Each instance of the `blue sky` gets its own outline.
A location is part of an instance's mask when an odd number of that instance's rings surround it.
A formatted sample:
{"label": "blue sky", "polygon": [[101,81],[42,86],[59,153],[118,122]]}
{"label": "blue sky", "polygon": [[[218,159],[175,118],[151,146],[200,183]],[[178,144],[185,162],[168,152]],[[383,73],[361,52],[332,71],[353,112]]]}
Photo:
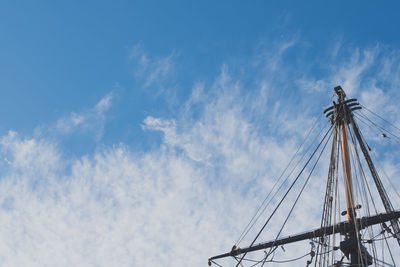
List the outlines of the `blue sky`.
{"label": "blue sky", "polygon": [[[0,51],[2,77],[1,82],[2,134],[12,129],[29,133],[38,125],[47,124],[72,111],[78,111],[94,104],[107,93],[114,90],[117,95],[109,123],[111,129],[105,133],[103,141],[118,142],[122,137],[125,142],[135,142],[133,136],[140,134],[139,124],[148,114],[167,115],[176,112],[177,106],[187,98],[193,84],[200,81],[209,82],[217,75],[222,65],[228,63],[239,69],[260,52],[260,47],[296,39],[298,43],[285,57],[286,64],[293,64],[298,68],[325,55],[338,42],[354,47],[373,46],[378,43],[394,47],[398,46],[400,41],[396,31],[398,26],[397,5],[394,0],[381,5],[375,2],[356,1],[352,2],[326,3],[315,1],[304,4],[297,1],[253,1],[249,3],[242,1],[202,1],[197,3],[181,1],[124,1],[112,3],[100,1],[82,3],[37,1],[33,3],[17,4],[3,3],[1,10],[1,26],[2,39]],[[173,104],[169,103],[168,96],[157,94],[158,88],[143,88],[143,81],[134,76],[135,63],[128,59],[132,48],[139,43],[153,60],[173,55],[173,68],[164,87],[176,97]],[[323,66],[313,66],[310,72],[318,75]],[[293,88],[288,94],[296,94],[297,89]]]}
{"label": "blue sky", "polygon": [[[2,237],[0,259],[8,266],[69,266],[78,264],[88,266],[142,266],[155,248],[162,251],[148,266],[164,266],[170,255],[179,258],[175,266],[202,266],[206,258],[230,247],[264,195],[314,120],[332,100],[333,87],[340,83],[347,92],[395,123],[399,124],[397,99],[400,93],[400,68],[399,3],[395,1],[306,1],[150,1],[39,1],[1,2],[0,7],[0,79],[1,195]],[[388,156],[383,163],[392,175],[397,174],[398,160]],[[389,149],[392,144],[385,144],[370,131],[371,144],[382,145],[378,154]],[[189,253],[180,245],[190,235],[196,245]],[[299,213],[295,223],[307,225]],[[308,204],[316,199],[307,198]]]}

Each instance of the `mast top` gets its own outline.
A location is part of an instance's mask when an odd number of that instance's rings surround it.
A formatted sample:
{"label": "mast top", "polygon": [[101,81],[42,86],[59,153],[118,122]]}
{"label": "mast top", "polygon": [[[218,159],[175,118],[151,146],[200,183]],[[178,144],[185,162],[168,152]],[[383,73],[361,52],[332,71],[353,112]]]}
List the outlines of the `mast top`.
{"label": "mast top", "polygon": [[352,112],[361,108],[360,104],[357,101],[357,99],[353,98],[345,100],[346,95],[344,91],[340,85],[339,85],[334,88],[334,89],[336,96],[337,94],[338,99],[338,103],[334,102],[333,100],[333,105],[325,109],[323,112],[327,118],[329,118],[332,123],[332,124],[336,121],[340,123],[344,123],[348,124],[350,120],[349,119],[349,118],[352,114]]}
{"label": "mast top", "polygon": [[334,89],[335,91],[338,96],[339,100],[345,100],[343,99],[347,96],[346,95],[344,91],[340,85],[338,87],[337,85]]}

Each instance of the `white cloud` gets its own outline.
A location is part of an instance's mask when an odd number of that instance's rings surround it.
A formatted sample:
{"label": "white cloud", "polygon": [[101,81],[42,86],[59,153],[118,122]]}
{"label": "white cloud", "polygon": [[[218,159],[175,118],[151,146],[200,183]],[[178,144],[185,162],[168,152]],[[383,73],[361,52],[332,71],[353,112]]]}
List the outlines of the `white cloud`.
{"label": "white cloud", "polygon": [[280,75],[280,72],[284,66],[282,60],[286,53],[298,43],[298,37],[294,36],[293,38],[287,40],[272,44],[272,45],[268,42],[267,44],[263,44],[261,49],[262,50],[258,51],[259,55],[257,55],[255,63],[266,70],[268,72],[275,75]]}
{"label": "white cloud", "polygon": [[325,80],[315,80],[311,79],[310,81],[310,78],[302,77],[297,81],[300,87],[305,89],[305,90],[321,92],[326,92],[327,90],[325,89],[329,88],[329,86]]}
{"label": "white cloud", "polygon": [[133,46],[130,53],[129,58],[135,65],[134,73],[135,77],[143,81],[143,87],[148,88],[156,85],[158,91],[159,87],[161,87],[162,83],[165,83],[174,71],[174,59],[176,55],[173,51],[169,56],[159,57],[150,58],[145,51],[141,43],[136,44],[138,45]]}
{"label": "white cloud", "polygon": [[52,144],[31,138],[26,138],[22,139],[17,133],[10,130],[8,134],[0,139],[1,149],[4,157],[12,170],[21,171],[30,175],[30,176],[39,175],[45,178],[51,173],[52,173],[59,163],[59,156],[56,152]]}
{"label": "white cloud", "polygon": [[54,129],[57,133],[66,134],[70,134],[77,131],[87,132],[94,133],[95,139],[99,140],[103,136],[104,125],[106,118],[105,114],[110,108],[112,104],[113,94],[111,92],[106,95],[92,108],[85,111],[79,113],[73,112],[69,115],[61,118],[55,123]]}
{"label": "white cloud", "polygon": [[[2,139],[3,155],[10,159],[12,167],[7,168],[0,178],[2,227],[0,233],[2,239],[0,257],[6,266],[28,265],[33,266],[170,266],[204,266],[211,255],[225,250],[230,247],[251,214],[248,207],[256,206],[258,197],[254,194],[272,183],[270,179],[282,166],[294,144],[290,142],[278,144],[276,140],[263,136],[253,126],[243,112],[242,103],[238,98],[241,92],[236,82],[225,68],[213,86],[219,89],[217,95],[208,96],[201,90],[195,92],[192,99],[214,99],[210,102],[206,102],[199,119],[186,122],[184,116],[173,119],[145,118],[143,129],[163,131],[165,140],[161,147],[143,154],[137,154],[123,145],[103,149],[90,156],[64,161],[57,146],[46,140],[23,138],[12,132]],[[32,181],[43,176],[52,178],[41,183],[39,187],[32,186]],[[101,100],[94,110],[105,108],[107,101]],[[241,183],[252,184],[246,189],[242,188]],[[35,173],[30,173],[29,166],[35,166]]]}
{"label": "white cloud", "polygon": [[[207,190],[205,173],[189,160],[178,156],[172,151],[167,150],[148,154],[139,159],[123,147],[117,147],[95,155],[78,159],[71,164],[71,174],[60,177],[57,173],[59,162],[36,159],[38,152],[48,155],[58,154],[56,148],[49,144],[39,148],[28,143],[45,143],[45,141],[25,141],[17,137],[13,137],[6,144],[20,149],[21,142],[26,145],[23,157],[17,155],[14,161],[19,164],[3,176],[1,184],[3,208],[0,212],[3,219],[0,234],[4,239],[0,256],[5,266],[18,266],[25,264],[32,266],[69,266],[73,265],[86,266],[131,266],[164,265],[172,260],[176,266],[200,266],[205,262],[210,251],[204,250],[205,233],[213,233],[211,243],[218,235],[220,240],[224,240],[223,220],[219,221],[218,217],[227,211],[217,214],[213,206],[217,202],[219,211],[223,211],[225,198],[233,198],[227,193],[222,197],[221,192]],[[36,175],[55,176],[56,180],[46,181],[40,190],[31,186],[31,179],[36,179],[35,175],[27,175],[30,170],[24,167],[33,163],[39,171]],[[17,177],[16,182],[11,182]]]}
{"label": "white cloud", "polygon": [[[98,149],[95,153],[78,158],[66,159],[60,147],[43,137],[28,138],[11,131],[0,139],[0,156],[7,159],[1,167],[0,188],[0,261],[7,266],[205,266],[209,256],[229,250],[261,201],[286,165],[314,118],[306,108],[297,109],[305,99],[296,99],[296,109],[292,110],[283,98],[278,104],[274,95],[279,88],[278,80],[261,80],[251,93],[226,65],[211,86],[203,83],[196,84],[187,102],[183,103],[178,116],[161,118],[150,116],[144,118],[143,130],[163,132],[163,141],[160,146],[140,153],[123,144]],[[325,181],[327,160],[323,160],[284,233],[318,227]],[[105,118],[105,112],[111,107],[112,93],[87,112],[74,113],[58,121],[59,130],[67,132],[96,128]],[[279,228],[295,196],[289,194],[289,198],[275,218],[277,223],[270,225],[259,241],[272,238]],[[286,247],[287,252],[277,252],[277,257],[286,258],[309,252],[309,244],[299,247]],[[350,80],[359,82],[367,66],[355,68],[358,78]],[[385,163],[390,173],[395,173],[396,159]],[[149,56],[141,54],[140,64],[151,65]],[[252,232],[240,246],[244,246],[256,235]],[[370,91],[360,90],[368,99]],[[363,65],[364,60],[356,59],[354,63]],[[267,213],[257,225],[272,211],[267,208]],[[377,87],[376,92],[385,91]],[[386,103],[395,100],[388,98]]]}
{"label": "white cloud", "polygon": [[[378,89],[383,89],[387,92],[393,93],[393,88],[397,88],[397,83],[395,82],[397,78],[396,72],[399,65],[399,53],[391,49],[379,44],[369,47],[363,48],[348,46],[344,47],[343,41],[339,41],[335,46],[334,52],[328,50],[328,57],[322,56],[318,57],[312,62],[305,64],[304,70],[298,79],[296,79],[296,83],[300,88],[313,94],[318,93],[326,94],[331,91],[334,86],[341,85],[348,95],[357,96],[366,91]],[[311,66],[319,71],[309,75],[307,68]]]}
{"label": "white cloud", "polygon": [[373,66],[379,47],[375,47],[370,49],[365,49],[361,51],[357,48],[354,50],[349,60],[338,66],[333,67],[333,73],[335,73],[333,77],[333,81],[343,86],[349,94],[354,94],[358,91],[361,86],[362,79],[364,78],[365,72],[369,70]]}
{"label": "white cloud", "polygon": [[108,110],[111,106],[111,102],[113,97],[112,93],[109,93],[101,99],[96,105],[94,109],[98,116],[103,116],[104,114],[104,112],[108,111]]}

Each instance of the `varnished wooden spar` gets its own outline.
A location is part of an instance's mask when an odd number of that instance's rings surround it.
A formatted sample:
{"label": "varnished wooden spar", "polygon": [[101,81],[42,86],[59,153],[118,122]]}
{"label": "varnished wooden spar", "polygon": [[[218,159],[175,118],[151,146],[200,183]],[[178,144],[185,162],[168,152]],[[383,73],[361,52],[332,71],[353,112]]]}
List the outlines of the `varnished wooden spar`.
{"label": "varnished wooden spar", "polygon": [[[354,202],[352,181],[351,172],[351,168],[349,150],[348,145],[347,126],[350,122],[351,113],[350,112],[349,107],[357,105],[359,103],[351,103],[345,100],[346,96],[342,88],[339,86],[335,88],[336,95],[337,93],[339,103],[333,106],[333,112],[337,123],[340,128],[341,138],[341,146],[343,166],[343,171],[345,190],[346,209],[347,217],[347,221],[351,221],[354,210]],[[356,99],[351,99],[351,101],[356,101]],[[323,111],[326,112],[327,110]]]}
{"label": "varnished wooden spar", "polygon": [[353,231],[356,229],[360,230],[370,226],[393,220],[400,218],[400,211],[396,211],[389,213],[382,213],[374,216],[366,217],[359,218],[355,220],[357,224],[357,229],[352,221],[354,220],[349,221],[341,222],[337,224],[333,225],[294,235],[263,243],[249,247],[243,248],[238,248],[231,251],[230,252],[215,256],[209,259],[209,263],[213,260],[232,256],[236,256],[245,253],[264,249],[278,246],[304,240],[330,235],[338,233],[342,234],[346,234]]}
{"label": "varnished wooden spar", "polygon": [[347,217],[347,221],[351,220],[352,215],[351,211],[354,211],[354,203],[353,190],[351,173],[351,169],[349,151],[348,145],[347,128],[347,123],[344,121],[340,123],[341,133],[341,145],[342,149],[343,169],[344,176],[345,194],[346,205]]}

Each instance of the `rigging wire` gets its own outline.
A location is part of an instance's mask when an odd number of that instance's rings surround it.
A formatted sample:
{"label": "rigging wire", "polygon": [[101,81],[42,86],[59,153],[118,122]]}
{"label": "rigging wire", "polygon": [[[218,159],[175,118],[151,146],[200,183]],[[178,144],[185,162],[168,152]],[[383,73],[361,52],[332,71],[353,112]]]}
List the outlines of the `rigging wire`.
{"label": "rigging wire", "polygon": [[[382,167],[380,167],[379,162],[380,161],[375,160],[375,162],[377,165],[379,169],[381,169],[384,174],[385,178],[387,179],[397,195],[399,196],[399,194],[398,192],[391,181]],[[386,248],[387,246],[391,258],[394,265],[395,266],[397,265],[395,264],[391,249],[387,241],[387,238],[384,238],[386,244]],[[383,231],[384,236],[386,237],[385,232],[387,231]],[[372,157],[373,155],[375,153],[372,153]],[[381,228],[383,228],[382,225]],[[383,245],[382,247],[384,247]]]}
{"label": "rigging wire", "polygon": [[[380,162],[376,159],[375,154],[373,151],[371,154],[371,158],[373,158],[375,163],[382,172],[384,175],[384,176],[389,183],[391,187],[395,193],[399,198],[400,200],[400,194],[396,188],[387,174],[380,164]],[[397,201],[396,202],[398,205]]]}
{"label": "rigging wire", "polygon": [[[322,149],[319,156],[318,157],[311,170],[305,182],[291,208],[284,222],[273,243],[273,244],[276,242],[280,235],[283,229],[292,213],[305,188],[309,181],[311,176],[325,149],[327,144],[328,144],[330,137],[332,134],[332,130],[330,134],[330,135],[325,143],[325,144]],[[270,254],[271,248],[270,250],[267,254],[266,259]]]}
{"label": "rigging wire", "polygon": [[[356,140],[356,139],[353,132],[352,132],[350,128],[349,127],[349,131],[351,139],[353,146],[355,157],[353,155],[352,150],[350,150],[353,163],[355,176],[358,187],[360,191],[360,199],[362,203],[362,206],[365,208],[367,216],[371,216],[367,193],[365,189],[365,185],[364,180],[360,178],[357,174],[356,168],[358,167],[358,170],[361,177],[363,176],[362,164],[361,163],[357,147]],[[374,260],[377,256],[377,252],[376,247],[374,243],[370,244],[369,245],[371,250],[372,250]],[[372,226],[366,230],[369,234],[370,238],[374,235]],[[353,158],[356,158],[358,163],[360,164],[356,165],[355,163],[355,159]],[[362,185],[361,187],[360,182],[359,180],[361,180]],[[361,188],[363,189],[361,193]],[[377,264],[375,260],[375,265]]]}
{"label": "rigging wire", "polygon": [[219,267],[225,267],[219,264],[215,261],[214,260],[210,260],[210,262],[218,266]]}
{"label": "rigging wire", "polygon": [[[358,164],[359,162],[359,167],[361,171],[362,177],[364,178],[365,184],[364,189],[367,188],[371,199],[371,201],[374,207],[376,214],[378,214],[375,203],[373,198],[364,173],[360,159],[358,153],[356,146],[354,146],[357,156]],[[394,266],[396,266],[390,247],[387,241],[387,238],[385,238],[386,245],[388,249],[390,255]],[[373,250],[374,254],[376,254],[376,247],[374,242],[372,242]],[[381,233],[383,233],[385,237],[385,234],[386,230],[384,229],[383,228],[382,224],[380,224],[382,231]],[[391,183],[390,179],[387,176],[383,168],[380,168],[384,173],[389,182]],[[378,261],[376,256],[374,256],[374,260],[375,262]],[[364,139],[364,138],[361,134],[361,138]],[[384,246],[385,245],[382,245],[382,251]],[[393,185],[392,185],[396,192],[397,192]],[[368,205],[367,208],[369,209]],[[379,164],[378,167],[380,167]],[[372,228],[371,231],[373,231]]]}
{"label": "rigging wire", "polygon": [[[362,165],[360,158],[358,154],[358,150],[356,150],[357,156],[357,160],[361,176],[363,178],[362,180],[365,193],[366,195],[368,191],[373,207],[375,211],[375,214],[379,214],[378,213],[374,199],[370,188],[364,171]],[[371,245],[374,256],[375,266],[377,263],[376,264],[377,253],[377,249],[375,243],[372,243]],[[374,236],[373,235],[373,231],[371,226],[370,231],[370,237]],[[369,215],[371,214],[370,209],[368,204],[367,206],[368,213]],[[365,202],[369,203],[368,200]],[[366,197],[367,199],[369,198],[367,197]],[[382,224],[381,227],[382,229]]]}
{"label": "rigging wire", "polygon": [[388,263],[380,260],[379,259],[375,259],[379,262],[380,262],[380,266],[384,266],[382,267],[387,266],[392,267],[396,267],[396,266],[395,262],[394,265]]}
{"label": "rigging wire", "polygon": [[[375,169],[374,164],[373,166],[371,157],[368,152],[364,152],[364,157],[366,157],[367,162],[371,172],[371,174],[373,177],[382,200],[386,210],[392,210],[393,208],[391,203],[389,202],[387,194],[385,190],[377,172]],[[361,140],[360,141],[360,145],[364,146],[363,142],[364,143],[365,143],[370,151],[371,151],[371,149],[368,145],[360,131],[359,135],[360,135]],[[353,127],[357,128],[355,121],[353,121]],[[399,231],[399,227],[397,224],[392,227],[396,226],[397,231]]]}
{"label": "rigging wire", "polygon": [[[272,197],[266,204],[266,202],[274,190],[293,161],[303,146],[318,123],[321,120],[322,116],[321,114],[315,121],[310,129],[306,135],[303,139],[300,145],[281,174],[278,179],[275,183],[270,191],[264,199],[249,222],[244,229],[235,244],[237,247],[244,238],[255,224],[264,212],[271,201],[279,191],[283,185],[293,172],[309,149],[319,135],[326,126],[322,128],[318,135],[314,139],[311,144],[306,150],[305,154],[301,158],[294,167],[293,169],[288,175],[276,192]],[[265,207],[263,209],[264,203]],[[263,210],[260,212],[261,208]]]}
{"label": "rigging wire", "polygon": [[[363,208],[364,207],[366,206],[363,199],[361,191],[361,188],[357,173],[356,168],[353,168],[353,182],[355,179],[356,183],[355,182],[356,190],[356,199],[354,199],[354,203],[358,198],[361,202]],[[357,234],[358,247],[359,251],[359,257],[363,256],[362,255],[361,250],[360,244],[361,246],[360,240],[360,236],[361,235]],[[355,161],[353,153],[351,149],[349,149],[350,153],[350,158],[352,162],[353,166],[356,166],[354,161]],[[351,138],[352,143],[354,147],[355,142],[354,137],[352,133],[350,128],[349,127],[348,131]],[[353,218],[356,218],[356,214],[355,210],[352,210],[353,216]],[[355,226],[356,233],[358,233],[358,228],[356,224],[354,224]]]}
{"label": "rigging wire", "polygon": [[268,224],[271,219],[284,200],[291,190],[296,183],[303,172],[315,154],[318,150],[325,139],[331,130],[333,126],[331,126],[325,134],[323,138],[318,145],[311,155],[310,157],[305,164],[298,175],[292,183],[286,192],[273,211],[269,217],[266,222],[253,240],[248,248],[243,254],[240,261],[239,262],[236,266],[237,267],[239,266],[239,264],[245,256],[250,248],[254,245],[255,242],[261,234],[262,232]]}
{"label": "rigging wire", "polygon": [[268,261],[266,262],[280,263],[284,263],[293,262],[301,259],[305,257],[310,255],[310,253],[308,253],[304,255],[294,259],[287,260],[283,260],[279,261],[275,260]]}
{"label": "rigging wire", "polygon": [[369,109],[365,106],[361,104],[359,105],[364,108],[364,109],[368,111],[377,117],[384,121],[390,125],[394,128],[400,131],[400,127],[399,129],[396,125],[393,124],[389,121],[385,119],[376,113]]}
{"label": "rigging wire", "polygon": [[[339,222],[340,220],[340,211],[341,209],[340,204],[339,183],[339,171],[338,164],[339,160],[340,148],[339,144],[341,143],[341,135],[339,135],[337,146],[336,158],[335,162],[336,166],[335,174],[335,205],[334,203],[335,208],[334,209],[335,213],[334,218],[334,225],[336,225],[338,219]],[[332,267],[334,264],[336,251],[334,250],[332,254]],[[336,236],[334,233],[333,238],[333,247],[335,247],[336,243]],[[335,230],[337,229],[333,228],[333,233],[337,232]],[[339,236],[339,241],[341,240],[341,236]]]}
{"label": "rigging wire", "polygon": [[376,127],[383,131],[388,133],[397,138],[398,139],[400,139],[400,137],[388,130],[387,129],[376,122],[369,118],[370,117],[366,115],[365,112],[361,111],[358,114],[371,123]]}
{"label": "rigging wire", "polygon": [[[392,188],[399,198],[400,200],[400,195],[396,188],[393,184],[384,170],[384,168],[383,168],[379,165],[379,161],[376,160],[376,158],[374,159],[379,168],[380,169],[381,169],[384,174],[385,177],[389,183]],[[371,156],[373,158],[375,157],[373,157],[375,153],[374,152],[373,150]],[[368,125],[368,126],[372,128],[371,125]],[[378,128],[375,124],[374,126],[377,128]],[[381,118],[381,119],[385,120],[382,118]]]}
{"label": "rigging wire", "polygon": [[[387,246],[391,259],[394,265],[395,266],[396,266],[393,255],[392,253],[389,245],[387,239],[385,239],[385,242]],[[384,232],[384,236],[387,236],[385,234]]]}
{"label": "rigging wire", "polygon": [[[338,143],[337,142],[338,134],[337,127],[337,123],[333,130],[332,147],[330,160],[329,167],[328,177],[326,186],[324,202],[323,209],[320,226],[325,227],[331,222],[332,216],[332,202],[333,196],[332,198],[333,189],[335,182],[335,171],[337,167],[336,155]],[[319,262],[319,267],[321,267],[322,263],[325,267],[325,263],[329,264],[329,256],[324,253],[317,253],[314,265],[316,267],[318,259],[318,254],[322,255],[322,256]],[[324,232],[324,236],[320,238],[324,240],[325,244],[330,244],[330,235],[326,237],[326,232]],[[318,242],[317,251],[322,251],[327,249],[327,246],[323,245]],[[328,258],[326,262],[324,261]]]}
{"label": "rigging wire", "polygon": [[[354,167],[352,171],[356,181],[356,199],[360,200],[363,207],[365,207],[366,215],[371,216],[369,197],[377,215],[378,213],[361,161],[354,135],[349,126],[348,130],[353,144],[354,150],[350,150],[350,158]],[[373,228],[371,227],[361,231],[363,236],[368,232],[370,240],[362,239],[362,243],[367,243],[372,246],[373,258],[375,266],[396,266],[388,241],[394,236],[387,236],[384,227],[380,224],[382,232],[376,235],[373,234]],[[308,138],[311,131],[320,119],[319,117],[297,150],[271,190],[261,204],[252,218],[243,231],[236,244],[239,244],[248,233],[280,190],[290,176],[304,157],[300,159],[269,201],[267,202],[274,189],[290,166],[300,150]],[[332,128],[331,126],[310,157],[305,164],[305,165],[284,195],[249,247],[250,249],[291,190],[294,185],[321,145],[323,141]],[[279,263],[284,263],[298,260],[311,254],[308,253],[298,258],[285,261],[270,260],[266,260],[277,247],[271,252],[272,246],[270,252],[266,253],[266,257],[259,261],[244,258],[248,251],[245,251],[239,261],[239,256],[234,257],[238,262],[236,266],[242,266],[241,261],[257,262],[253,266],[270,262]],[[362,113],[358,114],[353,113],[357,119],[372,129],[382,130],[400,141],[400,137],[390,132],[370,119],[367,115]],[[332,131],[328,139],[323,147],[321,152],[290,211],[274,242],[278,239],[282,231],[298,201],[306,185],[332,134]],[[336,178],[334,182],[335,194],[335,204],[333,208],[331,204],[330,209],[335,211],[333,217],[335,226],[337,217],[336,210],[340,212],[340,198],[338,192],[338,184],[337,177],[338,168],[336,168]],[[384,252],[385,242],[387,247],[392,261],[394,265],[384,262]],[[400,199],[400,195],[384,170],[378,165],[378,166],[384,173],[387,180]],[[400,131],[397,127],[366,108],[365,106],[361,105],[362,107]],[[382,249],[382,261],[377,258],[378,255],[375,244]],[[335,229],[334,231],[332,244],[335,245]],[[316,137],[319,137],[325,126],[324,126]],[[332,266],[334,266],[334,254],[332,257]],[[365,144],[371,152],[371,150],[367,143],[363,140]],[[221,267],[223,266],[213,261],[217,266]],[[341,266],[350,266],[346,262]],[[361,256],[360,242],[359,243],[359,253]],[[384,238],[376,238],[383,234]],[[315,138],[313,142],[306,151],[314,144]],[[358,225],[354,225],[356,232]],[[361,138],[365,139],[360,131]],[[339,159],[339,153],[337,153],[337,159]],[[358,241],[361,236],[357,235]],[[353,215],[355,219],[354,209],[353,209]],[[316,255],[322,255],[317,252]],[[327,242],[329,247],[330,241]],[[339,144],[340,142],[340,134],[339,136]],[[331,217],[328,221],[332,221]],[[329,254],[328,256],[328,264],[329,262]],[[316,258],[315,264],[318,262]],[[325,259],[323,263],[325,267]],[[264,209],[259,213],[262,208]],[[267,204],[263,207],[266,202]]]}
{"label": "rigging wire", "polygon": [[[309,255],[310,255],[310,252],[307,253],[303,255],[292,259],[286,260],[272,260],[266,262],[283,263],[284,263],[296,261]],[[254,262],[258,264],[262,262],[264,260],[256,260],[248,259],[244,258],[243,261]],[[237,259],[238,259],[238,257],[234,257]]]}
{"label": "rigging wire", "polygon": [[380,135],[381,133],[378,128],[369,122],[364,118],[357,113],[353,113],[354,115],[354,117],[356,117],[358,121],[363,123],[365,125],[371,129],[376,133],[374,134]]}
{"label": "rigging wire", "polygon": [[[369,195],[375,211],[375,214],[378,214],[377,208],[375,204],[374,198],[372,195],[372,193],[367,181],[365,173],[362,166],[358,152],[357,146],[355,144],[354,148],[356,152],[357,156],[358,165],[360,170],[361,176],[363,177],[362,181],[364,185],[363,188],[365,192],[366,195],[367,194],[367,190]],[[376,265],[377,253],[376,243],[374,243],[374,241],[371,245],[374,256],[373,258]],[[368,228],[368,229],[370,233],[370,237],[372,240],[373,232],[373,227]],[[360,131],[360,135],[362,140],[366,145],[367,143],[364,137]],[[369,210],[369,205],[367,205],[368,212],[369,216],[371,214]],[[384,231],[382,225],[380,225],[382,230]],[[369,204],[369,202],[367,199],[366,203]],[[366,124],[370,127],[372,127],[371,126],[364,122]],[[387,248],[390,250],[390,247]],[[382,248],[383,250],[383,246],[381,246]],[[370,147],[369,150],[371,151]]]}
{"label": "rigging wire", "polygon": [[[265,262],[267,263],[271,263],[269,262],[276,263],[284,263],[293,262],[301,259],[305,257],[314,254],[311,252],[309,252],[303,255],[292,259],[286,260],[269,260]],[[244,258],[243,261],[251,262],[256,263],[255,265],[251,265],[251,267],[255,266],[261,263],[264,260],[256,260]],[[329,253],[333,250],[330,250],[326,252],[322,254],[325,254]],[[235,259],[237,259],[240,257],[236,257],[235,255]],[[275,248],[277,248],[276,246]]]}
{"label": "rigging wire", "polygon": [[357,114],[359,115],[357,116],[360,116],[367,120],[368,121],[381,130],[385,132],[386,132],[394,137],[398,140],[400,140],[400,137],[394,134],[388,130],[374,122],[370,119],[366,115],[361,112]]}
{"label": "rigging wire", "polygon": [[363,240],[364,243],[379,241],[390,239],[395,237],[391,236],[389,236],[384,235],[385,234],[386,231],[385,231],[381,234],[378,235],[383,235],[385,236],[384,237],[371,239],[365,240],[365,241]]}

